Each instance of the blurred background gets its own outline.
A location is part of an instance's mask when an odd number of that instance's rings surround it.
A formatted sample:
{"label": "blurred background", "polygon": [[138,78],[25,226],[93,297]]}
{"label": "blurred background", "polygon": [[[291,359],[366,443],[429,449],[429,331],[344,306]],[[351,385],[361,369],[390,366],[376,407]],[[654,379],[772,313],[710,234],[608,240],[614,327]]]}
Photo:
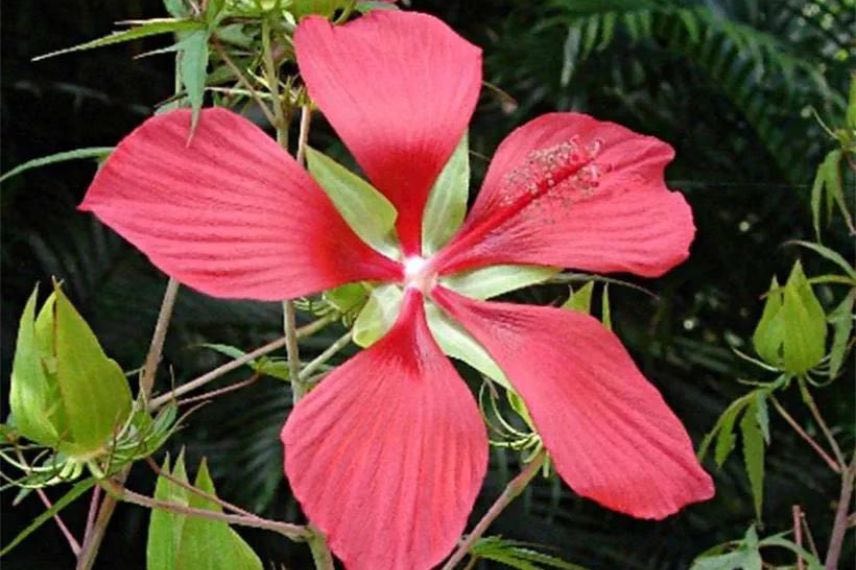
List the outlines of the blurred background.
{"label": "blurred background", "polygon": [[[647,375],[686,424],[697,445],[730,400],[747,390],[737,379],[768,380],[733,354],[732,347],[747,351],[772,274],[784,279],[799,250],[781,245],[788,239],[812,239],[809,195],[815,169],[832,144],[813,112],[832,125],[842,122],[849,71],[854,68],[856,9],[852,0],[719,0],[639,2],[631,0],[469,1],[413,0],[410,8],[435,14],[484,51],[487,82],[470,131],[475,189],[498,142],[515,127],[544,112],[573,109],[618,122],[671,143],[678,157],[666,173],[670,187],[682,190],[693,207],[699,232],[689,261],[659,280],[638,282],[658,295],[657,301],[632,289],[611,287],[612,313],[617,331]],[[141,41],[31,63],[31,57],[108,34],[117,21],[165,16],[160,0],[4,0],[2,8],[2,172],[31,158],[80,147],[113,145],[173,93],[173,59],[169,56],[134,57],[167,44],[166,38]],[[95,171],[95,162],[78,161],[27,172],[3,185],[0,261],[2,269],[2,405],[6,406],[15,335],[23,304],[37,282],[45,287],[56,275],[112,356],[128,371],[142,365],[166,280],[145,258],[87,215],[74,211]],[[491,533],[547,546],[570,562],[598,569],[683,569],[705,548],[742,536],[755,517],[746,477],[737,455],[716,473],[717,497],[660,523],[637,521],[602,509],[554,481],[540,481],[502,515]],[[266,377],[249,388],[227,396],[195,413],[169,446],[173,453],[186,446],[190,466],[207,456],[219,493],[226,499],[269,516],[298,520],[301,516],[282,476],[279,431],[292,400],[283,382]],[[220,364],[223,358],[197,345],[211,341],[250,349],[280,335],[281,317],[278,304],[219,301],[182,289],[166,346],[165,365],[180,383]],[[763,534],[791,529],[791,505],[802,504],[818,545],[826,545],[839,482],[780,419],[774,416],[768,458]],[[122,504],[111,526],[96,568],[144,568],[148,512]],[[3,560],[4,568],[72,568],[74,563],[56,526],[47,524]],[[851,369],[817,395],[829,421],[852,436],[854,394]],[[264,561],[289,568],[308,568],[307,549],[266,533],[242,531]],[[2,540],[7,542],[44,508],[34,496],[13,509],[10,492],[2,494]],[[517,468],[515,454],[496,453],[475,516],[484,511]],[[566,286],[543,286],[515,295],[525,302],[550,303],[568,296]],[[150,493],[155,479],[144,465],[136,466],[128,486]],[[63,515],[70,526],[82,528],[88,503],[82,498]],[[825,244],[853,253],[845,229],[828,231]],[[318,120],[311,141],[322,150],[334,144],[329,128]],[[306,355],[341,335],[335,327],[304,344]],[[803,256],[809,276],[824,270],[818,257]],[[823,303],[832,302],[831,289],[816,289]],[[842,560],[853,561],[852,535]],[[169,388],[170,375],[163,372],[159,389]],[[803,421],[803,408],[793,405],[794,416]]]}

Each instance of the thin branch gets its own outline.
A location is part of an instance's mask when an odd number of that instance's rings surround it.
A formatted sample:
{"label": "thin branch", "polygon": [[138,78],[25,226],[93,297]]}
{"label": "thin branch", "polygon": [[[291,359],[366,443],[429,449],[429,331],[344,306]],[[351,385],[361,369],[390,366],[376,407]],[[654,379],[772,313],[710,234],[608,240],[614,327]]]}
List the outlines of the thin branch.
{"label": "thin branch", "polygon": [[101,488],[96,485],[93,489],[90,505],[87,515],[87,519],[84,534],[85,538],[90,536],[93,530],[101,498]]}
{"label": "thin branch", "polygon": [[[81,547],[80,544],[68,528],[58,513],[52,517],[68,543],[70,548],[75,556],[79,555],[81,551]],[[54,508],[50,500],[41,488],[38,488],[34,490],[47,509]]]}
{"label": "thin branch", "polygon": [[476,525],[473,530],[461,543],[458,548],[443,566],[441,570],[453,570],[458,563],[464,559],[470,550],[483,535],[491,524],[514,499],[519,496],[535,476],[545,460],[546,456],[543,452],[537,455],[505,488],[500,496]]}
{"label": "thin branch", "polygon": [[317,570],[333,570],[335,568],[331,551],[330,551],[323,533],[313,525],[310,524],[308,528],[313,535],[307,539],[316,569]]}
{"label": "thin branch", "polygon": [[854,452],[852,460],[842,474],[840,495],[836,511],[828,549],[824,564],[825,570],[837,570],[848,525],[848,514],[851,508],[853,488],[856,477],[856,452]]}
{"label": "thin branch", "polygon": [[167,332],[179,288],[179,283],[175,278],[170,278],[167,283],[155,328],[140,379],[140,394],[144,402],[147,400],[153,387],[158,365],[160,361]]}
{"label": "thin branch", "polygon": [[213,35],[212,42],[218,54],[223,60],[229,68],[235,75],[241,85],[250,92],[254,100],[259,107],[266,118],[272,125],[276,125],[276,120],[270,110],[257,94],[255,89],[244,76],[242,72],[228,55],[217,37]]}
{"label": "thin branch", "polygon": [[810,392],[802,378],[798,378],[798,383],[803,400],[811,412],[821,430],[824,434],[842,471],[845,469],[847,464],[844,456],[838,444],[829,427],[823,418]]}
{"label": "thin branch", "polygon": [[245,510],[214,495],[206,492],[185,481],[183,481],[168,473],[163,471],[151,457],[146,457],[145,460],[148,465],[155,473],[158,477],[162,477],[175,484],[207,500],[215,503],[242,516],[263,520],[255,514]]}
{"label": "thin branch", "polygon": [[304,526],[261,518],[254,516],[233,515],[209,510],[190,507],[177,503],[155,499],[135,492],[111,482],[102,481],[108,492],[115,494],[119,500],[152,509],[156,509],[183,515],[191,516],[224,522],[235,525],[268,530],[279,534],[295,541],[303,541],[310,538],[310,532]]}
{"label": "thin branch", "polygon": [[257,373],[250,376],[249,378],[222,388],[206,392],[196,396],[180,400],[175,403],[179,406],[183,406],[192,403],[205,400],[209,400],[240,389],[256,383],[262,376]]}
{"label": "thin branch", "polygon": [[336,354],[344,348],[349,345],[352,339],[352,332],[349,331],[334,342],[317,357],[305,365],[301,371],[299,377],[300,382],[305,385],[308,384],[308,379],[322,366],[327,362]]}
{"label": "thin branch", "polygon": [[[794,538],[795,543],[801,550],[803,546],[802,533],[802,516],[801,507],[798,505],[792,505],[792,514]],[[797,570],[805,570],[803,558],[798,550],[796,554],[796,562]]]}
{"label": "thin branch", "polygon": [[[93,566],[108,526],[117,505],[117,501],[113,496],[105,495],[97,514],[89,535],[85,537],[81,552],[77,559],[76,570],[91,570]],[[129,474],[130,467],[121,471],[117,477],[121,485]]]}
{"label": "thin branch", "polygon": [[[202,375],[164,394],[152,399],[149,403],[149,410],[153,411],[185,394],[194,390],[264,355],[280,349],[286,345],[286,338],[282,337]],[[335,320],[335,316],[328,315],[297,329],[296,336],[300,338],[314,334]]]}
{"label": "thin branch", "polygon": [[311,121],[312,113],[310,104],[304,104],[301,108],[301,114],[298,139],[298,146],[296,152],[296,160],[301,166],[305,165],[306,150],[308,146],[308,138],[311,125]]}
{"label": "thin branch", "polygon": [[835,473],[841,473],[840,465],[804,430],[784,408],[772,394],[770,400],[777,411],[797,433],[803,439],[810,445]]}

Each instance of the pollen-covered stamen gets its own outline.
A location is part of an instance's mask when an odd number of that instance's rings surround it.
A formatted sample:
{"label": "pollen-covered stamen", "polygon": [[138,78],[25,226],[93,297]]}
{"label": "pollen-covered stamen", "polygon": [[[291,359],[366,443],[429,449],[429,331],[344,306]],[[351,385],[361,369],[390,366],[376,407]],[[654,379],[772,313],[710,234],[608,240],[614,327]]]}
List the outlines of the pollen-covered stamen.
{"label": "pollen-covered stamen", "polygon": [[403,261],[404,271],[404,284],[405,288],[415,288],[427,295],[436,283],[437,276],[433,266],[428,259],[418,256],[409,256]]}
{"label": "pollen-covered stamen", "polygon": [[597,188],[603,168],[594,162],[603,147],[602,139],[594,139],[583,145],[576,135],[569,140],[548,148],[535,150],[528,154],[522,164],[505,175],[502,180],[500,204],[505,207],[524,206],[532,201],[545,195],[551,195],[566,204],[572,203],[591,196]]}

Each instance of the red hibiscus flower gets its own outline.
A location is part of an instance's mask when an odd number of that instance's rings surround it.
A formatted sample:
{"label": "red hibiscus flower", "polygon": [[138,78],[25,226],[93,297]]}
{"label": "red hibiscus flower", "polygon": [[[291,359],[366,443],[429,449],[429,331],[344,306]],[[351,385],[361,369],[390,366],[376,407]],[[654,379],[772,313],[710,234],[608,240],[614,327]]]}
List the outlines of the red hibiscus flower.
{"label": "red hibiscus flower", "polygon": [[319,18],[308,18],[299,25],[295,39],[299,69],[312,97],[374,185],[396,206],[400,257],[392,260],[363,243],[345,222],[321,188],[276,143],[251,123],[226,110],[204,110],[189,146],[190,112],[176,111],[149,119],[120,144],[96,177],[81,207],[92,212],[148,255],[156,266],[189,286],[214,296],[268,300],[299,297],[353,281],[394,282],[406,290],[398,320],[382,339],[338,368],[294,408],[283,430],[285,472],[308,517],[327,535],[332,550],[351,568],[428,568],[442,560],[459,539],[486,471],[488,442],[476,402],[427,327],[424,300],[428,298],[464,327],[498,363],[525,404],[559,475],[578,493],[612,509],[638,517],[659,519],[713,494],[712,481],[696,461],[688,435],[655,388],[644,379],[615,335],[590,316],[561,309],[471,300],[441,285],[439,277],[496,264],[527,264],[658,276],[685,259],[694,233],[691,211],[681,195],[667,190],[662,174],[674,151],[663,142],[581,114],[559,113],[540,117],[513,132],[498,149],[477,200],[462,228],[438,253],[424,260],[421,255],[422,217],[431,187],[464,133],[481,86],[481,52],[433,17],[412,13],[377,12],[338,28]]}

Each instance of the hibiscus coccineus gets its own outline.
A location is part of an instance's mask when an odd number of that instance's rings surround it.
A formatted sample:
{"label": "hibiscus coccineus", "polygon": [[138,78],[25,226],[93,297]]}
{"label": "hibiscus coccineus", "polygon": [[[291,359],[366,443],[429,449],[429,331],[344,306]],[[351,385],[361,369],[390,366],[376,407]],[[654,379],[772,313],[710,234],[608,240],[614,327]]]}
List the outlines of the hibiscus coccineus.
{"label": "hibiscus coccineus", "polygon": [[80,208],[90,211],[148,255],[156,266],[188,286],[218,297],[276,300],[299,297],[355,281],[393,282],[405,289],[398,320],[381,340],[334,370],[293,409],[282,432],[286,474],[308,517],[327,535],[330,547],[351,568],[428,568],[442,560],[458,541],[486,472],[488,439],[475,399],[435,341],[426,321],[425,301],[436,303],[487,350],[522,398],[557,471],[574,491],[611,509],[637,517],[658,519],[713,495],[712,481],[695,460],[690,438],[655,388],[645,380],[615,335],[590,316],[562,309],[472,300],[441,285],[440,277],[498,264],[527,264],[657,277],[685,259],[695,231],[691,211],[682,196],[665,188],[663,172],[674,151],[661,141],[582,114],[560,113],[541,116],[513,132],[496,151],[478,198],[462,227],[436,254],[422,258],[422,216],[433,184],[467,128],[481,87],[481,52],[433,17],[416,13],[376,12],[337,28],[321,18],[304,18],[295,34],[297,61],[308,91],[371,181],[395,207],[400,254],[393,260],[363,243],[341,217],[326,194],[294,160],[256,126],[228,110],[205,109],[189,144],[191,113],[181,109],[152,118],[123,140],[97,175]]}

